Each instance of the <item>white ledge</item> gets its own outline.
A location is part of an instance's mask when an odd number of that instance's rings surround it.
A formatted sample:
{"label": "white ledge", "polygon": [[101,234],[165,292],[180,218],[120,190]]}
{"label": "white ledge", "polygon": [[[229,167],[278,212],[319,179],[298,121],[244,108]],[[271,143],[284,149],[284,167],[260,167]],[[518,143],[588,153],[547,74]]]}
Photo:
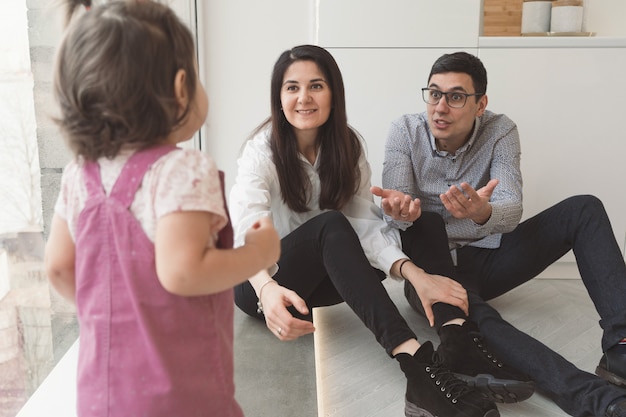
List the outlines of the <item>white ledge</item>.
{"label": "white ledge", "polygon": [[499,37],[487,37],[483,36],[478,38],[478,47],[481,48],[626,48],[626,37],[588,36],[541,36]]}
{"label": "white ledge", "polygon": [[16,417],[39,417],[43,416],[66,417],[76,417],[76,378],[78,358],[78,339],[69,349],[34,393],[19,412]]}

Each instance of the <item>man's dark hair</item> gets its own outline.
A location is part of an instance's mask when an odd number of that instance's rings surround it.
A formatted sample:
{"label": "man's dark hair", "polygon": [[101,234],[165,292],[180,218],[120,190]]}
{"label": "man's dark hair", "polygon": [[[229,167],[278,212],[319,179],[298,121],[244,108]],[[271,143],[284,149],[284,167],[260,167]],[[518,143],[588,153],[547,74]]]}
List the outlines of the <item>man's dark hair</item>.
{"label": "man's dark hair", "polygon": [[[479,58],[471,54],[464,52],[456,52],[449,54],[445,54],[436,60],[431,69],[428,79],[429,84],[433,75],[450,72],[463,73],[468,74],[472,79],[475,93],[485,94],[487,90],[487,73],[483,64]],[[476,100],[479,100],[480,96],[476,96]]]}

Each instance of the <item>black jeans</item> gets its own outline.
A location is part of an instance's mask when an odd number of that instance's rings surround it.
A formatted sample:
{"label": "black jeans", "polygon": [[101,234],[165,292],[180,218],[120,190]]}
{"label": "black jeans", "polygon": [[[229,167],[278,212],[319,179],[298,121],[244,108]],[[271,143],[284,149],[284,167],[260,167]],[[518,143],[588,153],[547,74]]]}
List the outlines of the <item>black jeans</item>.
{"label": "black jeans", "polygon": [[[294,291],[306,301],[308,308],[333,305],[345,301],[373,334],[389,355],[393,349],[402,343],[416,336],[399,312],[381,282],[387,276],[382,272],[372,267],[365,255],[357,235],[349,222],[341,212],[330,211],[319,215],[303,224],[282,239],[278,271],[273,278],[281,285]],[[235,287],[235,303],[243,311],[252,317],[263,318],[256,310],[257,297],[250,283],[246,282]],[[289,309],[294,316],[302,318],[295,310]],[[311,320],[310,316],[303,318]]]}
{"label": "black jeans", "polygon": [[[466,247],[457,250],[457,267],[453,266],[447,247],[434,256],[434,248],[428,248],[426,255],[436,257],[444,272],[464,285],[468,291],[470,300],[470,319],[476,322],[490,346],[505,362],[530,375],[541,391],[551,398],[567,413],[574,416],[603,416],[611,401],[626,395],[625,391],[588,372],[584,372],[540,342],[517,329],[503,319],[486,301],[503,294],[535,277],[570,250],[574,253],[583,282],[601,318],[600,325],[603,329],[602,348],[605,351],[626,336],[626,266],[604,207],[596,197],[586,195],[569,198],[523,222],[513,231],[503,235],[500,247],[496,249]],[[440,305],[444,315],[461,317],[453,306]],[[415,232],[408,229],[401,235],[408,243]],[[416,293],[407,288],[411,305],[415,304]],[[446,232],[439,227],[438,240]],[[416,263],[420,265],[421,259],[415,259]]]}

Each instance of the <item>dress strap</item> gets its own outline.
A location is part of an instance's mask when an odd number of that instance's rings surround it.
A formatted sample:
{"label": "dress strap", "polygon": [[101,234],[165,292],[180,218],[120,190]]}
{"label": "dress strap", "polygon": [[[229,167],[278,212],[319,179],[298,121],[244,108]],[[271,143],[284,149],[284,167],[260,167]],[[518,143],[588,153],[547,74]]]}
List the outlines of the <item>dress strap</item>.
{"label": "dress strap", "polygon": [[117,200],[126,207],[130,207],[135,196],[136,192],[140,185],[145,174],[153,163],[166,154],[179,148],[173,145],[161,145],[138,151],[131,156],[124,166],[111,191],[111,196]]}

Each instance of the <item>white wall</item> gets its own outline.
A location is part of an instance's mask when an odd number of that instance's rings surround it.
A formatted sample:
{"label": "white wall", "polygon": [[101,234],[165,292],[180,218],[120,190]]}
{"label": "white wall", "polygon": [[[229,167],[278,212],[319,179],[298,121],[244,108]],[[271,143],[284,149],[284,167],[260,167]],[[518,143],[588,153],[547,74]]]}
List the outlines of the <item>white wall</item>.
{"label": "white wall", "polygon": [[270,115],[269,92],[271,71],[275,61],[283,51],[299,44],[314,43],[314,0],[279,0],[250,2],[246,0],[211,0],[198,2],[199,25],[202,73],[209,97],[209,116],[202,137],[202,147],[212,155],[226,174],[226,188],[230,189],[236,173],[236,159],[245,140],[253,129]]}
{"label": "white wall", "polygon": [[626,1],[622,0],[584,0],[583,30],[594,32],[599,36],[626,36]]}
{"label": "white wall", "polygon": [[200,23],[204,34],[205,72],[211,104],[205,149],[214,156],[227,175],[227,188],[231,187],[236,171],[235,159],[247,135],[269,112],[269,77],[274,62],[282,50],[308,41],[328,48],[337,60],[344,76],[349,121],[365,138],[373,171],[372,183],[380,184],[384,144],[389,123],[402,114],[422,111],[425,107],[419,95],[433,61],[443,53],[461,50],[476,54],[485,62],[489,76],[489,109],[509,114],[518,124],[521,133],[525,187],[525,218],[567,196],[582,193],[594,193],[605,201],[619,244],[623,248],[626,231],[626,196],[617,190],[626,177],[626,165],[618,160],[626,150],[626,140],[621,121],[624,107],[618,100],[626,91],[621,71],[626,63],[626,9],[624,0],[590,0],[587,9],[587,29],[607,37],[608,48],[600,38],[554,39],[500,38],[500,47],[486,46],[479,36],[481,16],[481,0],[340,0],[278,1],[262,5],[239,0],[224,2],[208,1]]}
{"label": "white wall", "polygon": [[[626,196],[620,191],[622,182],[626,179],[626,165],[623,161],[623,155],[626,150],[626,135],[621,127],[625,108],[618,97],[626,93],[626,79],[621,75],[626,65],[626,42],[623,48],[482,48],[479,55],[490,71],[490,83],[495,86],[490,93],[490,106],[509,115],[518,124],[522,145],[522,171],[524,175],[524,218],[528,217],[569,196],[577,194],[594,194],[603,201],[611,220],[617,240],[623,250],[626,233]],[[570,253],[565,260],[573,261],[575,257]]]}

